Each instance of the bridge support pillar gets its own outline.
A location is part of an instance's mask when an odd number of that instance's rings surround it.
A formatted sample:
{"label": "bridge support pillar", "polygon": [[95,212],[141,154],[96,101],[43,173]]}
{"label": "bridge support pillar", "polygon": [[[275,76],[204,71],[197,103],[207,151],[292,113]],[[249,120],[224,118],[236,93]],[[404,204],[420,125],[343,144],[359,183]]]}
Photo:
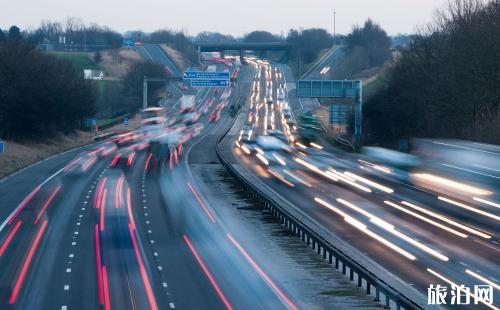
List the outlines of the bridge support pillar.
{"label": "bridge support pillar", "polygon": [[225,51],[223,50],[220,51],[220,56],[221,58],[225,58]]}
{"label": "bridge support pillar", "polygon": [[352,140],[354,146],[358,147],[361,141],[362,127],[362,84],[359,84],[359,89],[355,98],[354,114],[355,120],[355,124],[353,142]]}
{"label": "bridge support pillar", "polygon": [[245,63],[244,54],[244,50],[242,49],[239,50],[239,55],[241,64],[244,64]]}

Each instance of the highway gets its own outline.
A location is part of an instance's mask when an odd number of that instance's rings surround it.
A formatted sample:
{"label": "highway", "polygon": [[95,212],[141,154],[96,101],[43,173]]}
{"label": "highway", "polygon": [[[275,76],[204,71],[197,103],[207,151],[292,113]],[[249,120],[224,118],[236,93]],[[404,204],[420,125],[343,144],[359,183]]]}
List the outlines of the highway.
{"label": "highway", "polygon": [[[212,118],[213,113],[227,106],[229,93],[220,89],[200,89],[196,99],[198,111],[209,106],[198,122],[204,128],[196,133],[193,126],[186,130],[181,126],[175,129],[183,134],[182,154],[167,161],[157,161],[148,150],[147,141],[138,133],[117,137],[57,156],[26,169],[0,182],[2,205],[0,212],[0,268],[5,271],[1,274],[0,309],[34,309],[42,307],[48,309],[240,309],[270,308],[275,309],[297,309],[294,299],[274,280],[272,270],[265,270],[240,239],[238,231],[230,231],[199,189],[188,162],[190,157],[203,158],[205,145],[231,124],[229,113],[221,113],[220,118]],[[176,112],[170,105],[168,111]]]}
{"label": "highway", "polygon": [[310,69],[303,74],[301,78],[315,80],[324,79],[330,76],[331,71],[337,66],[339,60],[346,52],[346,47],[342,45],[337,45],[332,48],[326,52],[312,65]]}
{"label": "highway", "polygon": [[[297,143],[294,129],[285,116],[286,110],[299,111],[303,110],[303,103],[291,96],[289,68],[283,65],[254,60],[253,65],[257,68],[250,102],[244,122],[240,124],[242,131],[231,143],[236,161],[245,168],[248,173],[259,177],[258,186],[267,186],[289,203],[289,207],[311,218],[330,234],[338,238],[343,247],[364,258],[361,264],[380,266],[375,272],[391,283],[396,283],[398,289],[405,287],[407,294],[417,294],[425,298],[430,284],[459,285],[463,284],[472,288],[476,285],[493,283],[497,288],[500,279],[498,255],[500,251],[498,218],[499,183],[491,180],[481,187],[468,186],[460,182],[461,177],[470,180],[473,173],[482,168],[483,178],[498,177],[498,171],[490,167],[476,167],[472,173],[470,168],[444,166],[455,172],[448,173],[431,165],[411,176],[424,179],[412,184],[402,180],[389,168],[365,161],[359,156],[346,153],[325,145]],[[486,145],[476,145],[474,150],[467,144],[452,144],[434,141],[438,146],[484,153],[492,157],[491,161],[498,164],[499,149]],[[259,136],[276,136],[283,142],[258,143]],[[289,94],[284,98],[277,98],[280,93]],[[494,298],[500,298],[499,292],[495,289]],[[485,305],[496,310],[496,305]],[[485,169],[489,169],[488,176],[484,175]]]}
{"label": "highway", "polygon": [[[219,137],[229,132],[221,145],[233,165],[240,167],[255,185],[269,189],[287,202],[286,209],[313,220],[336,246],[390,285],[409,297],[425,302],[429,284],[474,286],[488,284],[495,288],[494,297],[499,298],[499,230],[500,186],[499,147],[448,140],[418,140],[417,150],[424,161],[410,171],[383,164],[368,155],[348,153],[325,144],[299,142],[296,116],[316,108],[314,103],[305,103],[296,97],[292,70],[285,65],[251,58],[240,70],[237,88],[213,88],[189,89],[186,93],[196,93],[195,101],[198,120],[187,121],[177,102],[169,102],[166,108],[168,120],[185,119],[157,129],[139,129],[49,158],[0,181],[0,269],[0,309],[296,309],[313,307],[304,296],[311,293],[283,273],[299,272],[298,268],[274,267],[286,259],[272,255],[266,243],[251,239],[248,226],[231,217],[220,205],[234,203],[220,197],[221,188],[209,189],[215,174],[206,171],[221,166],[214,151]],[[159,159],[152,142],[164,136],[178,138],[179,143],[168,150],[168,156]],[[236,120],[228,111],[239,96],[248,97]],[[358,296],[361,302],[353,307],[367,309],[376,305]],[[298,261],[300,248],[287,259]],[[498,305],[483,304],[485,308],[498,309]],[[334,57],[335,50],[323,59]],[[218,70],[227,69],[219,63]]]}

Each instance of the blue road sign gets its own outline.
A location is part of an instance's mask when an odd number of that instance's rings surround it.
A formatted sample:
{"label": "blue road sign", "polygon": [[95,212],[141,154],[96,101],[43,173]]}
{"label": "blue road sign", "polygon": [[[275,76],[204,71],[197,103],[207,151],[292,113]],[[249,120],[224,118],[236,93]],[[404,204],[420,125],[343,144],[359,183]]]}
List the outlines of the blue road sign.
{"label": "blue road sign", "polygon": [[135,45],[135,41],[133,40],[127,39],[129,40],[124,40],[124,45],[129,46],[133,46]]}
{"label": "blue road sign", "polygon": [[191,86],[194,87],[229,87],[231,82],[227,79],[204,79],[206,80],[200,79],[193,79],[195,80],[191,80]]}
{"label": "blue road sign", "polygon": [[128,126],[129,121],[128,117],[125,117],[124,120],[124,125],[127,126]]}
{"label": "blue road sign", "polygon": [[0,141],[0,154],[4,153],[4,144],[6,144],[2,141]]}
{"label": "blue road sign", "polygon": [[229,79],[230,77],[230,72],[216,72],[196,71],[185,71],[183,74],[183,78],[186,79],[205,79],[203,80],[210,79],[220,80],[223,79]]}
{"label": "blue road sign", "polygon": [[91,121],[91,125],[94,127],[96,127],[97,123],[97,120],[96,119],[92,119]]}

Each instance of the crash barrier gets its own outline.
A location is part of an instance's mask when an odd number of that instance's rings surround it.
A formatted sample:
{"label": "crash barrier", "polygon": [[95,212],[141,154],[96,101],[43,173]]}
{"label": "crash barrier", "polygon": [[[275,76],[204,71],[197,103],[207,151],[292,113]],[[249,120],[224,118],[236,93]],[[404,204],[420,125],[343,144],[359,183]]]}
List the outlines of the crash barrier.
{"label": "crash barrier", "polygon": [[225,168],[242,186],[249,196],[281,223],[284,227],[314,250],[338,270],[341,269],[343,275],[349,274],[350,281],[357,281],[357,286],[365,289],[366,294],[371,295],[373,289],[376,302],[382,302],[388,310],[394,305],[396,309],[423,309],[423,308],[402,294],[364,267],[345,254],[306,225],[299,219],[290,213],[282,202],[278,202],[277,198],[265,192],[257,186],[248,181],[241,173],[236,170],[222,154],[220,147],[221,142],[226,136],[237,118],[235,117],[228,128],[218,139],[216,146],[216,152],[220,161]]}

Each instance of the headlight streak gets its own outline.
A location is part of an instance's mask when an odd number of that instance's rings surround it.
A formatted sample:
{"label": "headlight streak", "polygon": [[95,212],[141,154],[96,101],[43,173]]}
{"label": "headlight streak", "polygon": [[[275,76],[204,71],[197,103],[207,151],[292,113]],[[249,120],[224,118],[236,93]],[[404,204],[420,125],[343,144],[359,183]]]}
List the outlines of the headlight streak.
{"label": "headlight streak", "polygon": [[[443,281],[454,287],[458,289],[472,298],[476,300],[476,297],[474,294],[470,293],[470,291],[466,290],[459,285],[442,275],[438,273],[430,268],[427,268],[427,271]],[[499,310],[495,305],[490,305],[480,300],[477,300],[477,301],[482,303],[488,307],[492,309]]]}
{"label": "headlight streak", "polygon": [[439,200],[447,202],[451,204],[462,208],[482,215],[493,219],[497,221],[500,221],[500,217],[496,215],[490,213],[464,204],[450,199],[445,197],[439,196],[438,197]]}
{"label": "headlight streak", "polygon": [[401,203],[407,206],[426,214],[439,219],[451,225],[459,228],[486,239],[491,239],[491,236],[480,231],[476,229],[474,229],[450,219],[442,215],[428,210],[406,201],[401,201]]}
{"label": "headlight streak", "polygon": [[384,203],[397,209],[405,213],[417,218],[430,224],[440,228],[458,236],[463,238],[467,238],[469,236],[458,231],[446,226],[432,220],[417,213],[413,212],[394,203],[386,200]]}
{"label": "headlight streak", "polygon": [[345,221],[364,233],[375,239],[390,248],[407,258],[411,260],[416,260],[416,257],[412,254],[408,252],[387,240],[381,237],[367,229],[366,225],[348,215],[334,206],[319,198],[315,197],[315,201],[332,211],[333,211],[343,217]]}
{"label": "headlight streak", "polygon": [[343,199],[339,198],[338,197],[337,201],[342,204],[360,213],[369,218],[371,222],[394,235],[418,248],[427,253],[443,261],[448,261],[449,259],[448,257],[429,247],[396,230],[394,225],[391,224],[374,215],[355,205]]}

